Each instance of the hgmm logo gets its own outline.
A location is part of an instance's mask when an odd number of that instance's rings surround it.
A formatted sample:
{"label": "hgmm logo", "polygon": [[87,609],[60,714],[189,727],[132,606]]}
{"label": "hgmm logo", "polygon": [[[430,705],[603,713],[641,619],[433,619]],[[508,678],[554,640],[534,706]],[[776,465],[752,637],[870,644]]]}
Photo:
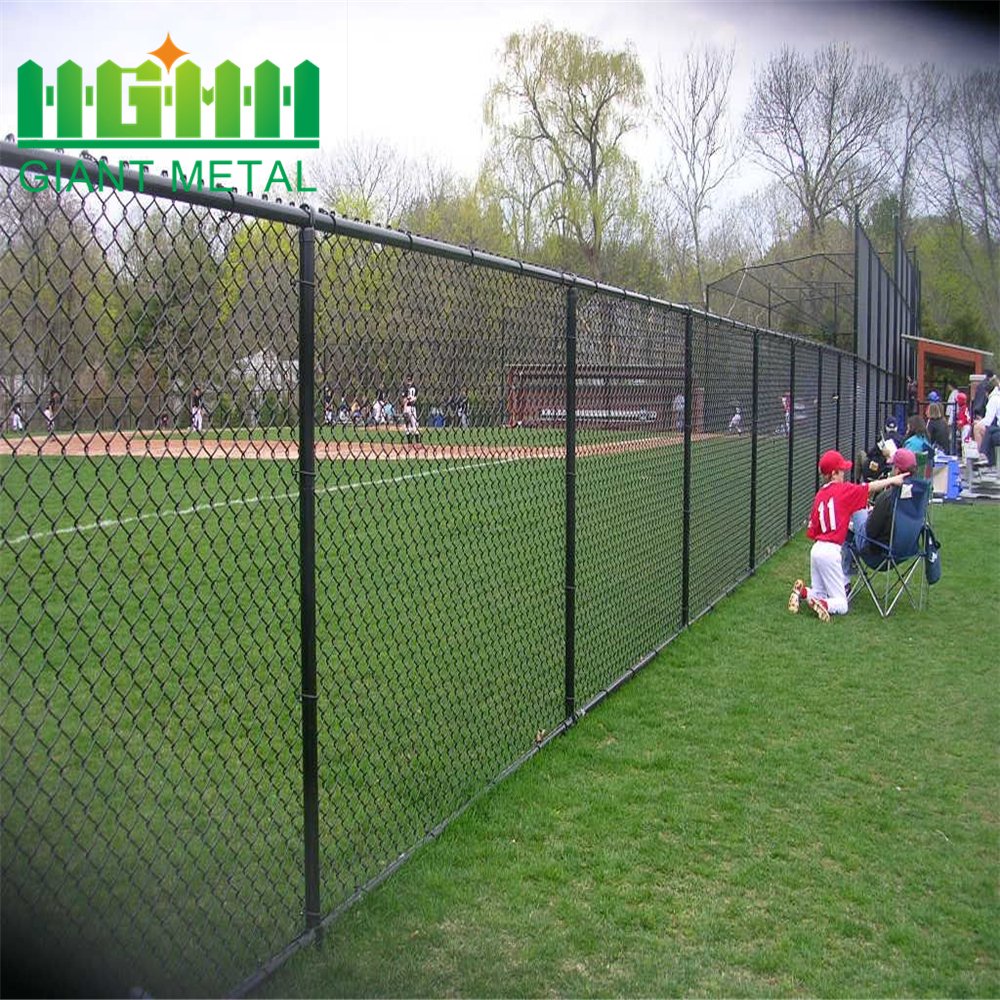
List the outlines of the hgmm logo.
{"label": "hgmm logo", "polygon": [[[133,68],[124,68],[109,59],[96,69],[96,85],[84,85],[82,68],[70,59],[57,69],[55,86],[44,84],[42,67],[30,59],[18,67],[18,146],[53,149],[71,139],[106,148],[319,148],[319,68],[307,59],[294,68],[292,85],[282,85],[279,67],[267,59],[253,70],[253,84],[241,84],[241,69],[228,59],[216,67],[213,87],[202,86],[202,69],[190,59],[179,65],[174,85],[160,86],[162,68],[150,59]],[[168,35],[163,45],[148,54],[156,57],[166,69],[168,77],[175,62],[187,53],[177,48]],[[44,139],[43,108],[56,106],[56,140]],[[175,108],[175,138],[162,137],[162,107]],[[281,138],[281,107],[293,107],[294,138]],[[96,133],[93,138],[83,139],[84,108],[96,107]],[[128,106],[135,108],[135,122],[123,122],[123,100],[126,74],[134,74],[135,83],[128,86]],[[254,137],[241,137],[241,107],[253,107]],[[203,135],[202,107],[214,105],[215,138]]]}

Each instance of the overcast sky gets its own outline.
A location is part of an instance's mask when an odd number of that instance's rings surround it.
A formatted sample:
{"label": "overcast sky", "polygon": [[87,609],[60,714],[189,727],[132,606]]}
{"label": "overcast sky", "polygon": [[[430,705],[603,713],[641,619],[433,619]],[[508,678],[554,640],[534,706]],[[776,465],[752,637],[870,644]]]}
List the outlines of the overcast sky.
{"label": "overcast sky", "polygon": [[[203,83],[210,84],[216,64],[231,58],[247,75],[264,58],[278,64],[284,77],[301,59],[311,59],[321,71],[321,139],[327,149],[348,138],[383,139],[413,158],[428,155],[467,178],[475,176],[486,145],[481,101],[499,66],[499,51],[506,34],[548,19],[554,26],[597,37],[608,49],[634,45],[651,85],[659,58],[669,67],[692,42],[736,43],[733,108],[737,116],[745,105],[754,68],[786,42],[807,53],[832,40],[845,40],[896,68],[929,60],[950,71],[1000,62],[996,3],[981,5],[915,3],[637,2],[370,2],[254,3],[173,2],[169,3],[26,2],[0,0],[0,134],[17,133],[16,68],[28,57],[43,65],[46,84],[55,82],[55,68],[69,58],[83,66],[85,83],[93,83],[95,67],[110,57],[122,66],[135,66],[169,34],[203,69]],[[647,172],[658,158],[656,135],[635,136],[631,148]],[[173,157],[241,156],[188,150],[147,153],[165,167]],[[165,135],[173,135],[172,109],[164,109]],[[46,131],[54,136],[54,109],[47,109]],[[310,154],[285,153],[285,161]]]}

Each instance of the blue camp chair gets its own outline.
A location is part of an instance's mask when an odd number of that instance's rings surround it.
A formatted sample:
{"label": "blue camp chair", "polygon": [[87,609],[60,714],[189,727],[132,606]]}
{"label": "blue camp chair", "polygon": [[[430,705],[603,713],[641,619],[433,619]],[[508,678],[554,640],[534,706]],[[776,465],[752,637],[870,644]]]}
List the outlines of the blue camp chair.
{"label": "blue camp chair", "polygon": [[[883,618],[889,616],[904,593],[913,607],[919,610],[923,607],[927,584],[924,567],[930,530],[927,521],[928,506],[932,493],[932,482],[926,479],[912,478],[902,485],[891,488],[893,509],[889,544],[868,540],[860,552],[850,548],[851,568],[856,575],[848,594],[849,603],[863,590],[867,590]],[[913,579],[919,572],[919,582]]]}

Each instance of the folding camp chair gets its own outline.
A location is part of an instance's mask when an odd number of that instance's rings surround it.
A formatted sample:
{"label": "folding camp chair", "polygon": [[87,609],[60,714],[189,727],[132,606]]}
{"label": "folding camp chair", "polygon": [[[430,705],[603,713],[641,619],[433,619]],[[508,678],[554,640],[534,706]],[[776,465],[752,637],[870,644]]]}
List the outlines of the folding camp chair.
{"label": "folding camp chair", "polygon": [[[869,593],[883,618],[889,616],[905,592],[913,608],[922,609],[926,591],[925,563],[929,530],[927,522],[928,505],[932,492],[932,481],[916,478],[892,488],[892,520],[889,545],[868,539],[860,552],[850,548],[851,564],[856,575],[848,594],[848,602],[864,589]],[[913,579],[919,573],[919,582]]]}

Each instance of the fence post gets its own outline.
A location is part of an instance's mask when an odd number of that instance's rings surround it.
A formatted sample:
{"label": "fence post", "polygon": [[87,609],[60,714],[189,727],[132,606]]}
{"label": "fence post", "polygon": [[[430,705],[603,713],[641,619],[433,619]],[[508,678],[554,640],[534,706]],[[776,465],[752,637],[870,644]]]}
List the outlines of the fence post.
{"label": "fence post", "polygon": [[[878,284],[876,300],[876,305],[878,316],[878,324],[875,369],[874,381],[875,413],[875,434],[881,426],[879,414],[881,408],[882,390],[883,386],[882,369],[883,361],[882,357],[883,325],[888,323],[889,289],[886,287],[886,295],[885,310],[883,310],[883,278],[887,281],[887,277],[880,268],[878,275]],[[866,448],[872,439],[870,434],[866,432],[865,444]],[[872,380],[869,374],[869,385]]]}
{"label": "fence post", "polygon": [[852,456],[858,454],[857,441],[857,430],[858,414],[857,410],[858,402],[857,384],[858,374],[858,355],[855,353],[852,360],[853,382],[852,380],[851,395],[852,402],[851,409],[852,418],[851,441],[851,452]]}
{"label": "fence post", "polygon": [[819,471],[818,466],[821,453],[822,420],[823,400],[823,349],[821,346],[818,350],[816,423],[816,450],[814,476],[814,492],[819,489]]}
{"label": "fence post", "polygon": [[[841,447],[841,437],[840,433],[841,419],[842,370],[842,356],[838,351],[837,358],[836,383],[835,408],[835,448],[839,451]],[[852,451],[852,461],[854,456]]]}
{"label": "fence post", "polygon": [[786,537],[791,537],[792,515],[793,463],[793,453],[795,422],[795,343],[793,340],[790,351],[789,390],[788,454],[787,475],[786,530]]}
{"label": "fence post", "polygon": [[749,571],[753,572],[755,568],[757,493],[758,453],[758,442],[759,422],[758,417],[759,395],[759,353],[760,331],[755,329],[753,334],[752,349],[752,396],[751,407],[752,411],[751,466],[750,520],[749,533]]}
{"label": "fence post", "polygon": [[578,292],[575,287],[570,287],[567,292],[566,351],[566,526],[565,566],[565,715],[567,719],[575,719],[575,577],[576,521],[576,348],[577,304]]}
{"label": "fence post", "polygon": [[863,439],[866,444],[870,439],[870,408],[869,400],[872,391],[871,382],[871,369],[870,365],[872,349],[872,291],[871,287],[872,275],[872,259],[874,252],[870,244],[867,256],[866,320],[867,335],[865,357],[866,371],[864,429]]}
{"label": "fence post", "polygon": [[691,503],[691,453],[693,406],[693,314],[689,309],[685,318],[684,407],[683,479],[682,540],[682,567],[681,610],[682,628],[690,622],[689,594],[690,572],[690,525]]}
{"label": "fence post", "polygon": [[313,929],[319,925],[321,915],[320,890],[318,812],[318,744],[317,721],[315,534],[314,367],[315,230],[309,226],[300,231],[299,328],[299,459],[301,631],[301,677],[305,908],[306,929]]}

